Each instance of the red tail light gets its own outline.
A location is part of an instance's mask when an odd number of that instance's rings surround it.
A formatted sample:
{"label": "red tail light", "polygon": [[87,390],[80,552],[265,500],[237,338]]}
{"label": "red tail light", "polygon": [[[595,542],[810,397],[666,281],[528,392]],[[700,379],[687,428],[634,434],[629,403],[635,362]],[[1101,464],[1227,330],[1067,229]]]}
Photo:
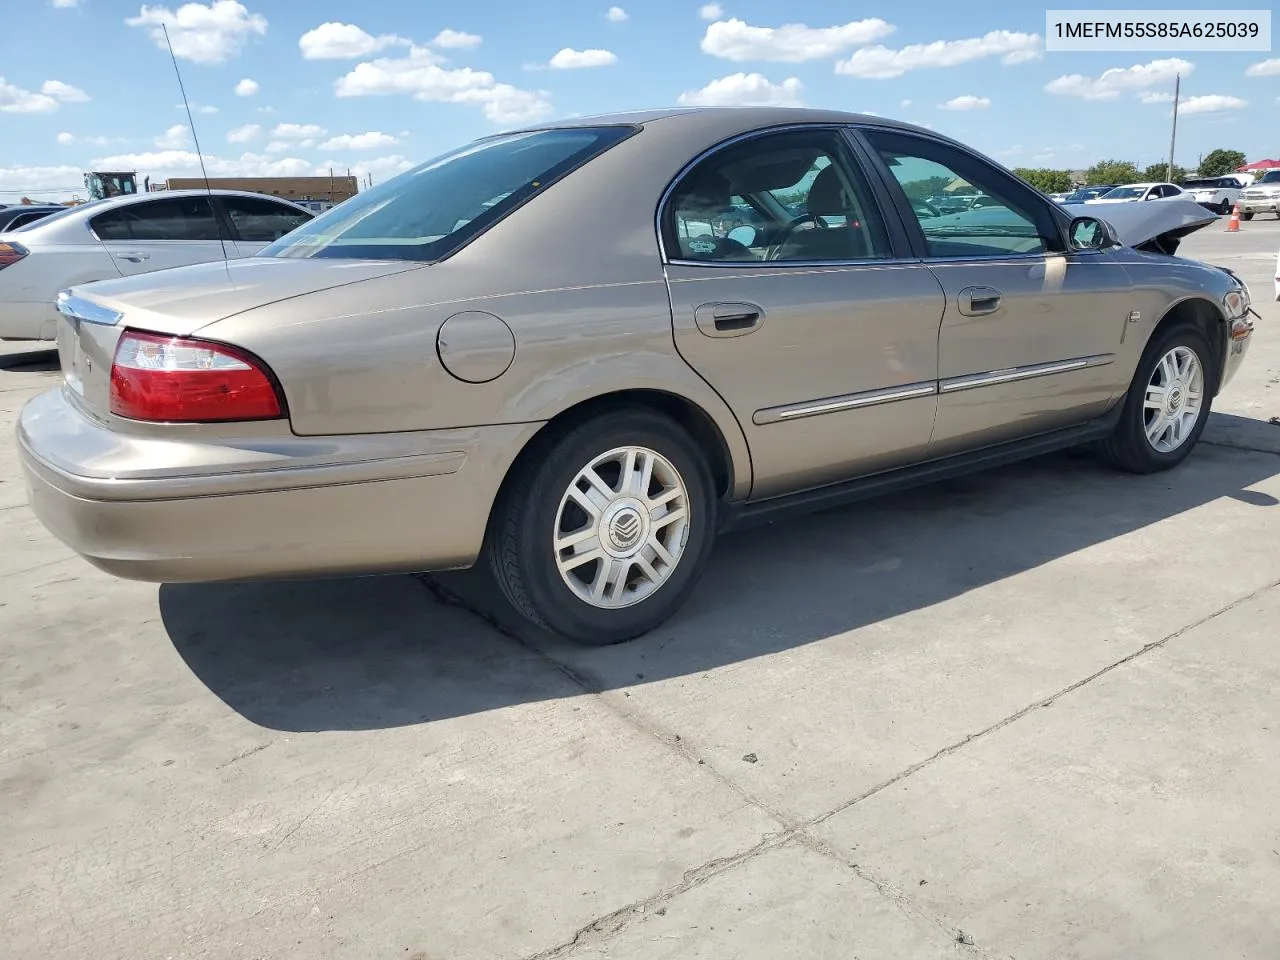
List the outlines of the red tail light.
{"label": "red tail light", "polygon": [[29,252],[22,244],[14,242],[0,242],[0,270],[26,257]]}
{"label": "red tail light", "polygon": [[118,342],[110,374],[110,410],[113,415],[136,420],[174,422],[220,422],[279,419],[285,409],[272,375],[259,360],[235,348],[212,342],[126,330]]}

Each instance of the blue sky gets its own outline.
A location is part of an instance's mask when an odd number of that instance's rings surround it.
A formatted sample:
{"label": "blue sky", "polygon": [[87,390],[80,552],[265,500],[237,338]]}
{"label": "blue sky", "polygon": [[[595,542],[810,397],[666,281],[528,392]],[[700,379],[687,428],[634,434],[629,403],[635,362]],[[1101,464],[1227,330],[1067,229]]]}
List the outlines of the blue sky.
{"label": "blue sky", "polygon": [[158,178],[193,173],[196,161],[168,54],[155,42],[162,21],[171,29],[210,175],[285,175],[349,169],[381,179],[469,139],[531,120],[679,103],[794,103],[870,112],[924,124],[959,138],[1007,164],[1080,168],[1104,156],[1154,164],[1167,153],[1174,72],[1182,71],[1185,108],[1179,120],[1178,162],[1188,166],[1214,147],[1241,149],[1252,159],[1280,156],[1280,60],[1271,53],[1045,53],[1043,7],[1022,2],[917,3],[912,0],[858,4],[817,0],[788,4],[782,17],[777,2],[673,0],[560,0],[537,8],[511,0],[453,3],[394,0],[211,0],[207,3],[141,5],[135,0],[6,0],[0,46],[0,203],[20,197],[65,197],[80,189],[82,171],[112,167]]}

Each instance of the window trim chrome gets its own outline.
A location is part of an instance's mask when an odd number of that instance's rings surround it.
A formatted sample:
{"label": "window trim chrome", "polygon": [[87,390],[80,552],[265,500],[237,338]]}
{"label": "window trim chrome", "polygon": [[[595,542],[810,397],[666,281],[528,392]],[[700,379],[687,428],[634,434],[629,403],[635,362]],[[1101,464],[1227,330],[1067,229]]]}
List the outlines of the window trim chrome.
{"label": "window trim chrome", "polygon": [[753,414],[752,421],[756,426],[789,421],[806,417],[858,409],[911,399],[923,398],[936,395],[938,391],[937,381],[927,381],[885,388],[760,409]]}

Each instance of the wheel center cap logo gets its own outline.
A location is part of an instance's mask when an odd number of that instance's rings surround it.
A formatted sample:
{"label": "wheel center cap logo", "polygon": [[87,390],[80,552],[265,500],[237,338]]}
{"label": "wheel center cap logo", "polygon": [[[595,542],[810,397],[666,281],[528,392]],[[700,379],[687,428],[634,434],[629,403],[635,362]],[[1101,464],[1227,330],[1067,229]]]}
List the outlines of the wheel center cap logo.
{"label": "wheel center cap logo", "polygon": [[1178,409],[1182,402],[1182,390],[1178,387],[1173,387],[1169,393],[1169,407],[1174,410]]}
{"label": "wheel center cap logo", "polygon": [[642,524],[639,515],[632,510],[625,510],[618,513],[614,518],[610,526],[610,535],[616,545],[622,549],[627,549],[635,545],[640,536]]}

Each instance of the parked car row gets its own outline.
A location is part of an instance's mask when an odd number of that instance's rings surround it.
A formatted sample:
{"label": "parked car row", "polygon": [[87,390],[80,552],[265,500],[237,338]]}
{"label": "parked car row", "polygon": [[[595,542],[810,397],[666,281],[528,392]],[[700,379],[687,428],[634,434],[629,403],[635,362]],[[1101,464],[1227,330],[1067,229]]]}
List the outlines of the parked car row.
{"label": "parked car row", "polygon": [[[113,260],[207,232],[230,247],[225,260],[75,285],[57,295],[57,338],[64,383],[27,403],[17,432],[33,510],[48,529],[102,570],[141,580],[197,581],[342,575],[482,567],[514,609],[534,623],[583,644],[617,643],[657,627],[681,607],[696,587],[718,533],[1071,446],[1093,444],[1119,469],[1146,474],[1176,467],[1197,443],[1215,396],[1241,366],[1253,334],[1248,290],[1229,270],[1173,256],[1181,237],[1217,218],[1184,198],[1153,205],[1056,205],[987,157],[929,130],[870,116],[787,108],[673,109],[567,120],[485,138],[394,177],[255,250],[242,249],[237,195],[164,197],[171,215],[107,205],[64,215],[83,245]],[[946,213],[927,200],[932,184],[961,181],[990,202]],[[292,212],[256,207],[256,214],[281,226]]]}
{"label": "parked car row", "polygon": [[186,265],[249,256],[313,217],[309,211],[281,198],[226,190],[188,190],[118,196],[63,208],[26,225],[0,233],[0,339],[55,340],[58,318],[55,303],[59,291],[74,285]]}
{"label": "parked car row", "polygon": [[[1229,214],[1237,202],[1241,202],[1241,217],[1251,219],[1254,212],[1265,209],[1280,214],[1280,171],[1275,171],[1262,177],[1274,176],[1275,190],[1258,190],[1248,186],[1248,178],[1230,176],[1195,178],[1186,180],[1180,185],[1164,182],[1098,185],[1085,187],[1068,194],[1059,193],[1050,195],[1057,203],[1114,203],[1177,199],[1190,199],[1222,216]],[[1246,193],[1255,198],[1256,206],[1251,207],[1246,204]]]}

